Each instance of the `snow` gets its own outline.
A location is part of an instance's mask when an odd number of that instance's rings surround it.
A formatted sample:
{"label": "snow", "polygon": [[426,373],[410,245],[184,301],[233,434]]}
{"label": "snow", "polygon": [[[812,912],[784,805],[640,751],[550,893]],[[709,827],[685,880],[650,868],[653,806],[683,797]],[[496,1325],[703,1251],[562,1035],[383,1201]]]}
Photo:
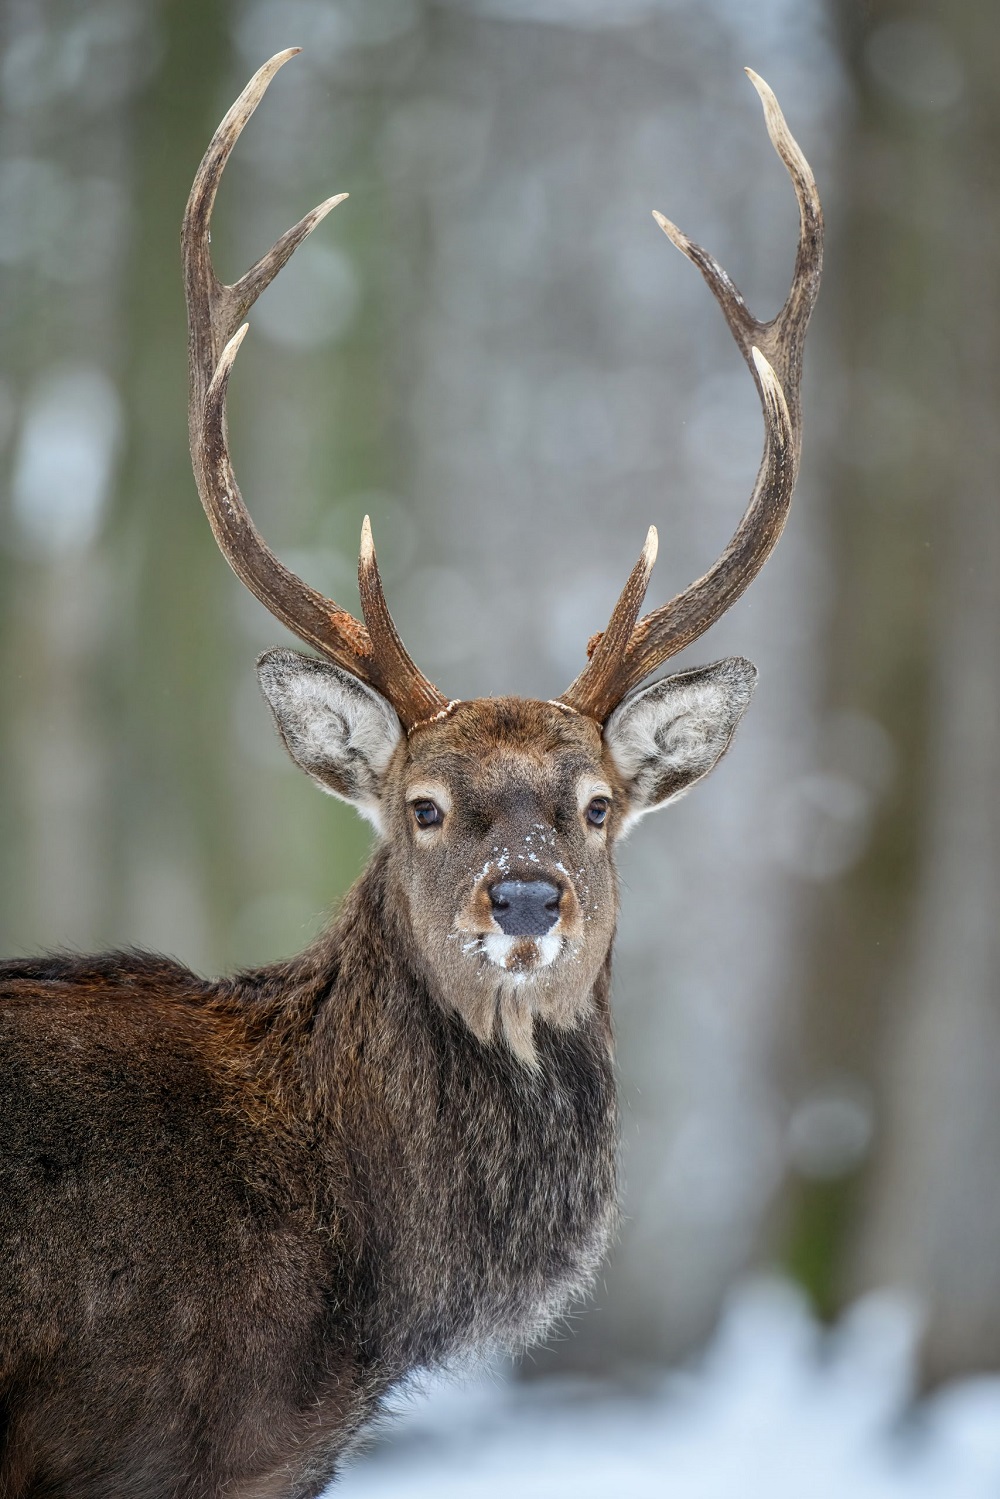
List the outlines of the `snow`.
{"label": "snow", "polygon": [[901,1296],[880,1292],[858,1302],[832,1332],[819,1328],[800,1293],[784,1282],[759,1279],[734,1293],[708,1350],[688,1370],[656,1376],[631,1392],[588,1380],[512,1380],[509,1372],[491,1371],[463,1384],[438,1378],[397,1401],[396,1414],[333,1490],[342,1499],[570,1499],[673,1499],[955,1499],[996,1499],[1000,1492],[1000,1376],[986,1375],[954,1382],[923,1402],[914,1402],[914,1378],[921,1327],[919,1310]]}

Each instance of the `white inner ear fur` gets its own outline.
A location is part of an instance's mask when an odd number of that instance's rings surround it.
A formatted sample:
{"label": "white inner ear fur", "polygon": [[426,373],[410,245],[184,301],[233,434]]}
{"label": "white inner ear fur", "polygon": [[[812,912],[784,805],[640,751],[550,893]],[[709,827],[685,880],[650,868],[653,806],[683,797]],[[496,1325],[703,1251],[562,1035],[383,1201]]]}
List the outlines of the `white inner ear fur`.
{"label": "white inner ear fur", "polygon": [[403,731],[394,709],[376,691],[335,665],[280,648],[263,654],[257,664],[258,677],[282,739],[293,760],[326,791],[352,804],[381,833],[382,829],[380,799],[384,775]]}
{"label": "white inner ear fur", "polygon": [[630,805],[620,830],[620,837],[648,812],[675,800],[712,770],[728,747],[752,695],[758,672],[743,658],[732,658],[715,664],[665,678],[627,698],[611,715],[604,728],[604,739],[616,765],[628,785]]}

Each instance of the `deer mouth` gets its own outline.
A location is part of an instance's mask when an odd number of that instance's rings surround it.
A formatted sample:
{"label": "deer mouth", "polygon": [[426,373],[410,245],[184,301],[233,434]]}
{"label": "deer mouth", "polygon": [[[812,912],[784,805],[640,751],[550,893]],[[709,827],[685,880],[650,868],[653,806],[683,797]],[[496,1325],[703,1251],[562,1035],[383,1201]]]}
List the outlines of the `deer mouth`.
{"label": "deer mouth", "polygon": [[552,933],[536,936],[513,936],[498,932],[485,934],[480,940],[482,952],[490,963],[516,980],[522,981],[532,974],[548,967],[556,961],[564,946],[562,936]]}
{"label": "deer mouth", "polygon": [[533,936],[510,935],[498,930],[474,930],[458,925],[451,935],[458,943],[462,954],[477,967],[481,976],[494,975],[496,980],[505,980],[515,987],[521,987],[552,968],[565,954],[569,945],[568,935],[561,930]]}

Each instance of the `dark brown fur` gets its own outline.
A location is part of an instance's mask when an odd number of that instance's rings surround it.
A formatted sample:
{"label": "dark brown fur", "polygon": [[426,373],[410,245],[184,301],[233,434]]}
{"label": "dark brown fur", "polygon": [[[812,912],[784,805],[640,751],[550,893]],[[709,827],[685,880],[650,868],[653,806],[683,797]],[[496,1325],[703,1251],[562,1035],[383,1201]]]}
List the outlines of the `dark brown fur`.
{"label": "dark brown fur", "polygon": [[[489,832],[506,818],[509,838],[524,813],[558,820],[559,764],[602,755],[597,728],[545,704],[466,704],[458,720],[421,731],[399,750],[391,772],[390,831],[326,936],[294,961],[209,984],[170,961],[134,953],[16,961],[0,966],[0,1493],[4,1499],[195,1499],[317,1495],[332,1476],[338,1456],[387,1390],[410,1371],[491,1341],[517,1345],[533,1335],[592,1274],[614,1220],[616,1123],[608,1003],[613,908],[601,926],[593,975],[572,1014],[533,1016],[531,1066],[497,1032],[483,1040],[440,992],[440,971],[417,941],[401,881],[414,878],[401,801],[412,767],[450,758],[457,800],[476,791],[461,781],[488,742],[508,772],[469,813]],[[531,752],[536,774],[510,779],[509,762]]]}

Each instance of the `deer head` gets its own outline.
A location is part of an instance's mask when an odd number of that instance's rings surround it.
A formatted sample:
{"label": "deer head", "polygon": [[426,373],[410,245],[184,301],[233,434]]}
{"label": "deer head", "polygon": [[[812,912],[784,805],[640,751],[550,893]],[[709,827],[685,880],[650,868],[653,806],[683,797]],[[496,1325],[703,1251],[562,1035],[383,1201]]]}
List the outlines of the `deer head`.
{"label": "deer head", "polygon": [[398,918],[407,920],[431,990],[486,1040],[499,1020],[513,1049],[530,1063],[532,1016],[572,1025],[609,956],[617,909],[612,846],[640,816],[677,798],[710,771],[726,751],[753,692],[756,671],[739,657],[641,685],[662,663],[703,634],[741,595],[768,558],[785,524],[797,472],[801,434],[799,391],[804,336],[820,282],[823,220],[813,177],[768,86],[750,70],[773,145],[790,174],[800,210],[800,233],[791,291],[771,322],[756,321],[723,268],[659,213],[653,216],[670,240],[696,264],[719,303],[756,384],[765,420],[764,453],[749,505],[728,547],[706,574],[665,605],[639,618],[658,543],[652,527],[605,630],[589,641],[587,665],[559,698],[546,702],[509,698],[450,701],[422,674],[407,653],[386,605],[368,518],[363,523],[358,572],[363,623],[284,568],[256,531],[238,489],[227,445],[225,410],[227,384],[247,326],[241,319],[301,242],[346,194],[331,197],[293,226],[234,286],[221,283],[212,266],[208,232],[216,190],[232,148],[277,71],[298,49],[277,54],[259,70],[222,122],[199,168],[185,214],[182,239],[189,321],[191,453],[199,494],[223,556],[259,600],[323,659],[278,648],[257,663],[261,684],[289,754],[322,788],[352,803],[385,838]]}

